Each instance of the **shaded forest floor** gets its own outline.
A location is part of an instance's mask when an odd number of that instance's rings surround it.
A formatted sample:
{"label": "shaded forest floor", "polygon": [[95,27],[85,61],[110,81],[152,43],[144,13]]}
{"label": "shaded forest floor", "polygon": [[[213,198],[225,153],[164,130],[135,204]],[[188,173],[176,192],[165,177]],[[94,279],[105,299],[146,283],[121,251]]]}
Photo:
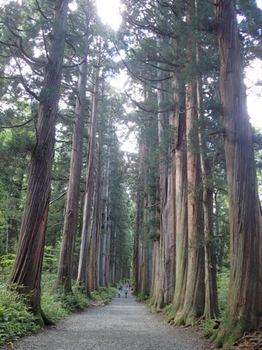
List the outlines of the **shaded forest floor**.
{"label": "shaded forest floor", "polygon": [[[51,350],[112,350],[171,350],[201,350],[210,349],[209,344],[204,341],[191,329],[187,329],[172,327],[165,324],[163,317],[156,315],[150,313],[145,305],[135,301],[134,297],[129,295],[127,299],[123,296],[120,298],[115,298],[112,303],[106,306],[96,307],[90,307],[85,311],[69,316],[55,327],[45,329],[38,334],[26,337],[18,341],[13,344],[13,349],[20,350],[42,350],[46,349]],[[7,346],[0,348],[6,350],[11,348]]]}

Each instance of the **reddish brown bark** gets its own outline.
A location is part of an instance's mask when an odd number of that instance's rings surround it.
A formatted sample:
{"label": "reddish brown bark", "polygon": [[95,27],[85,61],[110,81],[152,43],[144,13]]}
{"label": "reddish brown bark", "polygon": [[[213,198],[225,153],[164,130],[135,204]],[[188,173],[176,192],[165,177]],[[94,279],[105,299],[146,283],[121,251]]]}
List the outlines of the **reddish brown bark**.
{"label": "reddish brown bark", "polygon": [[82,165],[83,141],[83,135],[85,112],[86,93],[87,75],[87,55],[88,43],[86,38],[83,61],[79,69],[78,87],[78,91],[75,108],[75,119],[72,143],[71,159],[70,164],[69,181],[68,186],[63,229],[61,246],[60,259],[58,269],[57,285],[63,288],[65,292],[71,292],[72,268],[72,264],[74,245],[74,239],[76,234],[77,226],[80,186],[81,171]]}
{"label": "reddish brown bark", "polygon": [[[175,195],[175,182],[174,184],[175,175],[174,158],[170,156],[171,150],[168,146],[168,155],[169,161],[166,169],[165,180],[165,185],[164,190],[163,201],[161,227],[163,234],[163,238],[164,270],[163,275],[164,283],[164,291],[163,300],[164,304],[168,304],[172,302],[174,296],[175,286],[175,271],[176,267],[175,260],[176,243],[175,241],[176,237],[175,230],[175,205],[174,201]],[[169,126],[167,126],[168,131]]]}
{"label": "reddish brown bark", "polygon": [[176,205],[176,271],[175,293],[173,303],[174,311],[179,314],[182,310],[184,303],[187,275],[187,262],[188,240],[187,193],[187,165],[186,142],[186,122],[185,113],[180,111],[185,109],[185,106],[183,88],[177,80],[176,88],[178,92],[176,94],[175,105],[176,109],[175,114],[175,121],[174,121],[176,132],[176,137],[174,146],[174,150],[176,174],[175,180],[176,182],[176,191],[175,195]]}
{"label": "reddish brown bark", "polygon": [[134,240],[134,251],[133,255],[134,273],[134,292],[138,294],[141,290],[141,278],[140,280],[141,274],[141,234],[143,225],[144,211],[144,179],[143,175],[144,161],[144,149],[145,147],[142,140],[140,140],[139,145],[139,172],[138,185],[136,199],[136,228]]}
{"label": "reddish brown bark", "polygon": [[105,152],[107,159],[104,165],[103,170],[103,182],[102,198],[101,221],[101,227],[100,250],[100,269],[99,273],[100,277],[100,286],[108,286],[108,281],[106,277],[106,269],[107,247],[107,238],[109,234],[108,216],[109,202],[109,178],[110,160],[109,162],[110,156],[109,147],[107,147]]}
{"label": "reddish brown bark", "polygon": [[231,269],[229,290],[228,311],[229,322],[225,330],[225,338],[230,332],[232,338],[239,336],[242,331],[251,329],[257,326],[258,316],[258,293],[262,291],[258,291],[259,243],[259,212],[255,164],[253,147],[252,132],[247,112],[246,101],[246,89],[243,82],[243,64],[241,56],[236,16],[235,1],[223,0],[216,0],[217,30],[220,64],[220,91],[222,107],[222,119],[225,135],[225,150],[229,196],[230,247],[231,251],[230,255]]}
{"label": "reddish brown bark", "polygon": [[[213,196],[212,175],[212,171],[208,157],[208,150],[205,139],[203,122],[202,117],[203,110],[202,101],[202,88],[201,79],[198,77],[197,86],[197,109],[199,124],[199,137],[200,153],[201,173],[203,188],[203,201],[202,199],[204,218],[204,240],[205,262],[205,300],[204,317],[207,319],[217,318],[218,314],[218,302],[217,287],[216,264],[216,260],[214,248],[213,217]],[[197,47],[197,62],[199,62],[199,50]]]}
{"label": "reddish brown bark", "polygon": [[[154,246],[154,250],[159,249],[159,252],[155,252],[154,271],[157,273],[158,277],[154,276],[154,283],[152,297],[153,306],[158,309],[171,302],[173,298],[175,286],[175,205],[174,196],[175,190],[174,175],[175,177],[174,159],[172,156],[172,151],[170,146],[169,133],[170,129],[168,113],[158,112],[158,140],[156,144],[158,143],[160,152],[159,153],[159,219],[160,217],[159,230],[160,237],[159,244],[155,241]],[[161,111],[167,102],[167,97],[164,91],[167,88],[162,81],[158,82],[157,101],[159,111]],[[158,73],[159,79],[161,80],[161,69]],[[158,45],[160,45],[160,41],[158,41]]]}
{"label": "reddish brown bark", "polygon": [[102,145],[102,129],[100,124],[99,132],[99,136],[97,148],[97,153],[98,153],[96,162],[97,164],[96,171],[94,175],[96,179],[94,197],[94,207],[92,216],[91,231],[91,238],[90,249],[87,258],[88,262],[87,264],[87,268],[88,282],[87,289],[91,291],[95,290],[99,288],[99,271],[100,249],[101,223],[102,208],[101,205],[101,197],[102,181],[101,177]]}
{"label": "reddish brown bark", "polygon": [[11,282],[17,285],[20,292],[29,296],[29,304],[34,312],[38,313],[40,308],[40,287],[41,271],[48,206],[50,187],[55,138],[55,129],[60,91],[62,66],[63,60],[65,41],[66,22],[68,5],[68,0],[57,0],[55,8],[55,16],[53,34],[53,38],[46,67],[42,90],[41,89],[36,129],[37,142],[32,154],[31,167],[28,183],[28,187],[25,206],[22,221],[16,259]]}
{"label": "reddish brown bark", "polygon": [[188,190],[188,264],[186,290],[183,309],[181,314],[177,319],[177,323],[182,323],[189,324],[195,321],[195,319],[203,315],[204,309],[205,288],[204,285],[204,252],[203,243],[204,239],[202,197],[202,186],[200,172],[200,159],[197,146],[198,140],[197,125],[196,127],[197,117],[196,82],[189,82],[186,88],[186,117],[187,139],[187,168]]}
{"label": "reddish brown bark", "polygon": [[95,141],[97,121],[97,110],[98,88],[98,81],[99,71],[97,67],[92,103],[92,108],[90,124],[89,135],[89,144],[87,158],[87,167],[85,193],[84,199],[83,218],[82,235],[79,261],[77,282],[82,286],[86,293],[90,293],[87,288],[88,282],[87,270],[88,262],[88,255],[90,250],[91,238],[91,224],[92,206],[94,194],[94,169],[95,147]]}
{"label": "reddish brown bark", "polygon": [[[259,225],[260,232],[259,241],[259,255],[260,253],[259,260],[259,282],[258,291],[261,291],[262,289],[262,210],[260,200],[259,203],[259,214],[260,212]],[[259,314],[261,318],[262,315],[262,293],[259,293],[258,296],[259,310]]]}

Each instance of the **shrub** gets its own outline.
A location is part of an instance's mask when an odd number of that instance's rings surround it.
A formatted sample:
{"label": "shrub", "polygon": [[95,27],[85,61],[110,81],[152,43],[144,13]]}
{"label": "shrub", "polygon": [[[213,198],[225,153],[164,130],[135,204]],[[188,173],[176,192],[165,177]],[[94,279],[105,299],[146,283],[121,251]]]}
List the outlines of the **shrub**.
{"label": "shrub", "polygon": [[172,304],[169,304],[165,306],[163,312],[164,310],[164,313],[167,317],[168,319],[176,317],[175,316],[174,308]]}
{"label": "shrub", "polygon": [[8,290],[6,286],[2,286],[0,289],[0,344],[8,341],[12,341],[24,335],[35,332],[39,329],[39,327],[36,322],[35,316],[31,313],[29,311],[25,303],[23,298],[15,292]]}
{"label": "shrub", "polygon": [[98,302],[99,303],[103,304],[107,304],[115,297],[116,293],[116,288],[112,287],[107,287],[109,288],[104,287],[100,287],[99,290],[91,292],[91,296],[93,300]]}
{"label": "shrub", "polygon": [[12,268],[14,264],[15,258],[15,254],[13,254],[9,253],[9,254],[2,255],[0,258],[0,272],[1,277],[0,282],[5,285],[10,275]]}
{"label": "shrub", "polygon": [[56,280],[56,274],[44,273],[42,277],[42,301],[41,303],[43,311],[48,319],[54,322],[56,322],[74,311],[86,308],[90,304],[90,300],[76,287],[78,286],[73,286],[73,293],[69,294],[65,294],[62,290],[60,291],[54,288]]}
{"label": "shrub", "polygon": [[224,314],[227,302],[228,291],[229,281],[229,270],[227,269],[223,269],[218,275],[218,281],[217,279],[218,287],[218,300],[219,308],[222,316]]}
{"label": "shrub", "polygon": [[55,247],[51,246],[45,246],[43,264],[43,271],[53,273],[55,274],[57,271],[58,262],[59,258],[60,248],[60,244],[57,244]]}
{"label": "shrub", "polygon": [[143,302],[149,300],[149,295],[142,293],[137,293],[136,296],[136,300],[139,302]]}

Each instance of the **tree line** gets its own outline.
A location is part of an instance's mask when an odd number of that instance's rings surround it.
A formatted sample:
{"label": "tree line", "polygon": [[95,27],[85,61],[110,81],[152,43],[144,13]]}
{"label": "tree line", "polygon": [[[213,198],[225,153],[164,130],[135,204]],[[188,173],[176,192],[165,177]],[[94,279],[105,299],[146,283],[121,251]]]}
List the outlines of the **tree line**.
{"label": "tree line", "polygon": [[[194,1],[142,1],[126,0],[122,2],[122,25],[116,34],[99,22],[94,2],[90,0],[71,2],[67,0],[48,1],[28,0],[19,4],[13,0],[2,8],[1,21],[1,129],[0,141],[1,157],[1,214],[0,218],[1,254],[16,252],[11,281],[18,291],[26,296],[32,310],[47,322],[41,308],[41,280],[45,244],[60,249],[56,288],[70,294],[75,279],[87,297],[93,290],[128,277],[132,266],[135,294],[148,298],[153,309],[161,309],[166,305],[171,306],[170,323],[190,325],[200,320],[220,319],[212,335],[219,345],[230,343],[244,332],[257,328],[262,310],[261,287],[262,275],[261,210],[257,179],[261,180],[261,135],[251,128],[247,111],[244,69],[254,58],[261,58],[261,26],[262,14],[255,1],[238,0]],[[126,162],[120,149],[117,133],[120,124],[128,128],[138,137],[138,154],[129,154]],[[216,277],[224,268],[230,269],[228,301],[221,321]],[[130,78],[126,93],[116,93],[109,84],[109,78],[124,69]]]}
{"label": "tree line", "polygon": [[[129,226],[131,220],[130,201],[125,189],[125,165],[116,132],[116,121],[123,112],[122,97],[114,93],[107,80],[117,68],[112,58],[112,46],[110,37],[97,16],[94,1],[79,1],[76,8],[67,1],[51,2],[25,1],[19,4],[14,0],[2,8],[1,23],[2,70],[1,151],[3,158],[2,168],[7,170],[2,179],[1,193],[12,198],[9,209],[3,210],[2,221],[2,254],[16,252],[10,282],[18,292],[26,296],[31,310],[44,322],[49,323],[41,308],[41,280],[45,243],[54,248],[61,245],[56,284],[56,288],[66,295],[72,293],[72,281],[75,280],[86,296],[100,287],[106,287],[130,276],[131,251],[130,244],[132,233]],[[19,225],[20,232],[17,240]]]}
{"label": "tree line", "polygon": [[[217,286],[217,269],[230,265],[229,291],[226,309],[219,327],[215,322],[212,336],[218,345],[233,343],[242,333],[257,328],[261,315],[261,207],[258,192],[254,146],[257,142],[256,133],[251,127],[248,116],[244,80],[244,68],[253,58],[262,58],[259,46],[261,42],[261,11],[254,1],[154,1],[125,1],[123,16],[125,21],[119,33],[119,50],[126,50],[125,66],[132,77],[134,86],[129,93],[137,113],[130,120],[138,123],[139,151],[139,168],[138,172],[136,230],[134,248],[134,264],[135,290],[139,294],[149,299],[153,308],[160,309],[171,303],[170,323],[189,325],[201,319],[220,319]],[[229,240],[222,236],[225,226],[229,233]],[[221,210],[225,210],[227,222],[224,226]],[[135,98],[137,88],[141,91],[142,99]]]}

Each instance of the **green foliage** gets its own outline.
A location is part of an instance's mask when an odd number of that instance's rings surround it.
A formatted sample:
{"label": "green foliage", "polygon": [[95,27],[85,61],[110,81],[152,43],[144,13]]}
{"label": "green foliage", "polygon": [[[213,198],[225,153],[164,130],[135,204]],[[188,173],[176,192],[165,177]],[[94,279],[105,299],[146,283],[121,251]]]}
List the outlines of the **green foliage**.
{"label": "green foliage", "polygon": [[[129,195],[126,190],[125,185],[125,180],[126,170],[124,160],[119,148],[119,144],[115,134],[113,134],[111,142],[112,142],[110,154],[111,158],[110,171],[109,194],[110,198],[110,213],[111,231],[115,233],[111,237],[112,246],[115,250],[115,254],[112,250],[111,259],[115,259],[115,264],[123,271],[125,271],[125,278],[130,270],[132,256],[133,232],[131,228],[132,205],[132,202]],[[122,276],[118,276],[120,279]]]}
{"label": "green foliage", "polygon": [[54,322],[56,322],[61,319],[63,318],[70,313],[69,311],[63,303],[61,299],[59,294],[55,291],[54,287],[56,278],[56,275],[53,275],[49,273],[44,273],[42,276],[42,287],[41,306],[44,313],[48,319]]}
{"label": "green foliage", "polygon": [[39,329],[39,327],[36,322],[35,316],[31,313],[29,311],[22,297],[15,292],[7,289],[5,285],[0,288],[0,344],[8,341],[12,341],[24,335],[35,332]]}
{"label": "green foliage", "polygon": [[[0,287],[0,344],[18,339],[18,338],[27,334],[36,332],[40,328],[36,318],[29,310],[22,296],[17,294],[15,291],[8,290],[6,284],[2,284]],[[41,306],[44,313],[47,318],[55,323],[74,311],[86,308],[90,305],[90,301],[80,290],[77,285],[73,285],[73,293],[65,295],[54,289],[56,278],[56,274],[44,273],[42,277],[42,289]],[[108,304],[116,294],[116,289],[112,287],[107,288],[102,288],[92,293],[92,299],[101,304]],[[5,259],[3,264],[9,264],[7,259]]]}
{"label": "green foliage", "polygon": [[220,313],[220,317],[218,319],[214,319],[204,320],[201,324],[201,328],[205,337],[215,339],[217,336],[219,326],[222,321],[222,319],[224,324],[224,319],[226,319],[226,309],[228,296],[229,276],[229,269],[224,269],[220,272],[219,272],[217,276],[218,294],[218,301]]}
{"label": "green foliage", "polygon": [[9,253],[9,254],[2,255],[0,258],[0,267],[1,275],[0,282],[6,282],[8,278],[10,275],[15,259],[15,254],[13,254]]}
{"label": "green foliage", "polygon": [[149,295],[142,293],[137,293],[136,296],[136,300],[139,302],[144,302],[148,300],[149,300]]}
{"label": "green foliage", "polygon": [[222,315],[224,314],[227,302],[228,293],[229,279],[229,269],[224,269],[219,273],[217,277],[218,277],[217,281],[218,287],[218,297],[219,309]]}
{"label": "green foliage", "polygon": [[174,304],[169,304],[165,306],[163,311],[165,316],[169,319],[168,320],[174,319],[175,315],[175,311],[173,305]]}
{"label": "green foliage", "polygon": [[45,246],[44,258],[43,263],[43,271],[52,273],[56,273],[58,264],[60,249],[60,242],[58,242],[55,247],[51,246]]}
{"label": "green foliage", "polygon": [[109,288],[104,287],[100,287],[99,290],[91,292],[91,296],[94,301],[99,303],[100,304],[107,304],[115,297],[116,293],[116,288],[112,287],[107,287]]}
{"label": "green foliage", "polygon": [[44,273],[42,277],[42,300],[41,305],[44,312],[47,318],[54,322],[56,322],[64,317],[69,314],[77,310],[83,309],[89,306],[90,302],[84,295],[77,286],[73,286],[73,294],[66,294],[54,288],[56,281],[56,274]]}
{"label": "green foliage", "polygon": [[208,338],[209,338],[213,335],[215,331],[214,327],[216,326],[216,320],[212,319],[207,319],[209,320],[204,320],[202,324],[201,323],[201,328],[205,337]]}
{"label": "green foliage", "polygon": [[226,349],[232,349],[232,347],[236,341],[240,339],[244,332],[248,332],[252,330],[254,326],[250,323],[250,319],[249,317],[245,318],[244,317],[234,318],[226,314],[223,318],[222,326],[217,330],[219,331],[213,334],[212,339],[218,347],[222,347]]}

